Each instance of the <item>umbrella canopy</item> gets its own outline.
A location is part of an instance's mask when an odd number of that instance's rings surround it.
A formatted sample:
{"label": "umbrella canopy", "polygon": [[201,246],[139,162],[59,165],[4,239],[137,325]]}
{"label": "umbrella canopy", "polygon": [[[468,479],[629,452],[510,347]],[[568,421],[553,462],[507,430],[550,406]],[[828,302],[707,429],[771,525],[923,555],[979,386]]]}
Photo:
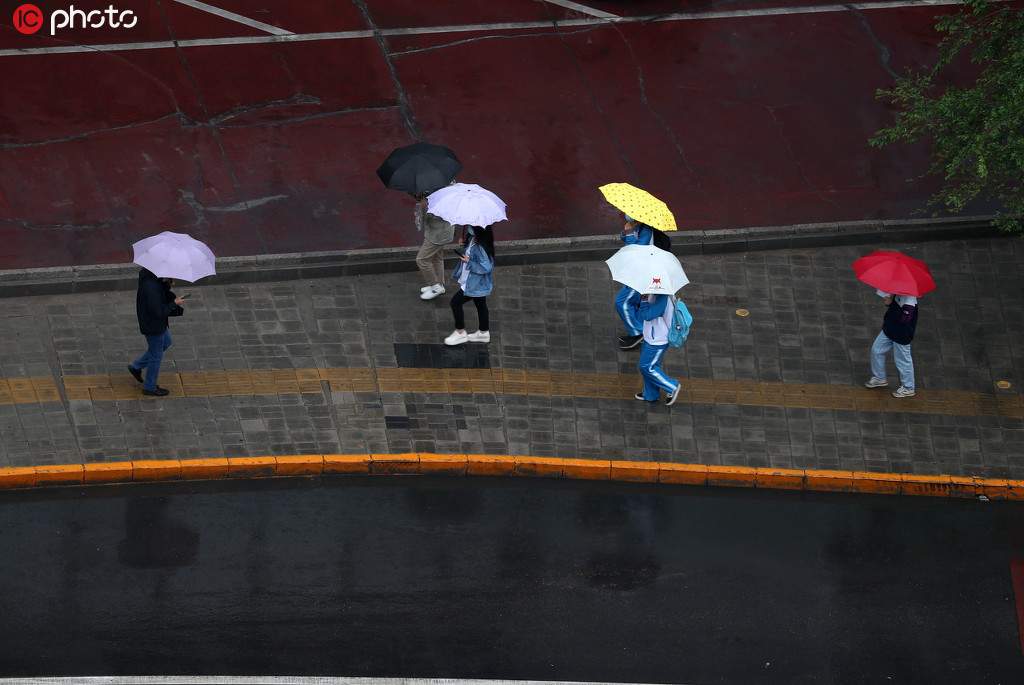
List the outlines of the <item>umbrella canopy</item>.
{"label": "umbrella canopy", "polygon": [[618,250],[606,263],[610,269],[612,278],[642,294],[673,294],[686,285],[689,281],[678,258],[672,253],[650,245],[626,245]]}
{"label": "umbrella canopy", "polygon": [[936,285],[928,267],[925,262],[896,251],[878,250],[853,262],[853,270],[859,280],[879,290],[894,294],[918,297],[935,289]]}
{"label": "umbrella canopy", "polygon": [[192,282],[215,273],[215,256],[205,244],[185,234],[165,231],[157,235],[144,239],[133,244],[134,263],[154,273],[157,277],[170,278]]}
{"label": "umbrella canopy", "polygon": [[448,185],[463,167],[452,150],[447,147],[420,142],[394,150],[377,170],[377,174],[386,187],[418,195],[426,195]]}
{"label": "umbrella canopy", "polygon": [[677,226],[673,215],[666,204],[646,191],[626,183],[609,183],[598,188],[609,203],[632,218],[663,231],[677,231]]}
{"label": "umbrella canopy", "polygon": [[507,219],[505,202],[492,192],[475,184],[455,183],[434,192],[428,198],[428,212],[437,216],[454,225],[468,225],[484,227]]}

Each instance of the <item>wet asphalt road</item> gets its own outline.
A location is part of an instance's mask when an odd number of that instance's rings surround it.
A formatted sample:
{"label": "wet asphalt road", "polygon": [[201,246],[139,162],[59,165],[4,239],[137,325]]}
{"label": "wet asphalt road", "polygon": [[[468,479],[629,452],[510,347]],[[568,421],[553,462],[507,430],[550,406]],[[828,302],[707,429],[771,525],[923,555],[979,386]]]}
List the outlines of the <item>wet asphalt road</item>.
{"label": "wet asphalt road", "polygon": [[183,484],[10,493],[0,495],[0,675],[227,674],[452,677],[713,683],[1021,683],[1024,673],[1010,571],[1011,558],[1024,556],[1024,507],[1001,503],[814,495],[548,481],[414,478]]}

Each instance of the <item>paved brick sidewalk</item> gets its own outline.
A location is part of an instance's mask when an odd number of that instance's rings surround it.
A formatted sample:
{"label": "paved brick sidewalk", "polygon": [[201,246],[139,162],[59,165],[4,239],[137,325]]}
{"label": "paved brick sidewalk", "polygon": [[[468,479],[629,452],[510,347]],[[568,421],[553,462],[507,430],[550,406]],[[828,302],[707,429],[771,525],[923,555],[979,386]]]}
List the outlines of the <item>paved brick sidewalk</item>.
{"label": "paved brick sidewalk", "polygon": [[[171,324],[176,343],[165,360],[164,375],[179,397],[143,401],[123,367],[142,348],[134,317],[134,292],[7,299],[0,316],[0,464],[17,465],[145,458],[304,453],[427,451],[653,459],[692,462],[1024,477],[1024,425],[1020,389],[1024,383],[1024,243],[1003,239],[911,245],[901,248],[930,262],[940,289],[923,301],[915,352],[920,397],[897,404],[857,387],[868,376],[867,350],[880,325],[883,307],[870,289],[854,281],[848,264],[870,248],[845,247],[684,258],[692,283],[682,292],[697,320],[686,349],[668,355],[668,372],[692,379],[688,401],[669,409],[625,399],[634,388],[636,353],[620,353],[614,346],[619,324],[610,303],[615,288],[601,262],[502,268],[496,274],[491,345],[447,350],[439,343],[452,327],[447,301],[419,302],[415,275],[401,274],[192,289],[186,317]],[[998,379],[1012,382],[1011,390],[996,389]]]}

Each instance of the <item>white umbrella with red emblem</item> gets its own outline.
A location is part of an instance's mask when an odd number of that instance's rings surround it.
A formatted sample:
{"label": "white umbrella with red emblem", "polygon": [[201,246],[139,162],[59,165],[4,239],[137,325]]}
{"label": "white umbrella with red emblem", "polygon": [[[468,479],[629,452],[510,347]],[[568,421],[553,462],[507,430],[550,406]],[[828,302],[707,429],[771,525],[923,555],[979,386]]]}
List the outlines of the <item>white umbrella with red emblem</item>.
{"label": "white umbrella with red emblem", "polygon": [[613,280],[623,284],[642,294],[671,295],[689,283],[688,279],[678,258],[672,253],[650,245],[627,245],[618,250],[606,263],[610,269]]}

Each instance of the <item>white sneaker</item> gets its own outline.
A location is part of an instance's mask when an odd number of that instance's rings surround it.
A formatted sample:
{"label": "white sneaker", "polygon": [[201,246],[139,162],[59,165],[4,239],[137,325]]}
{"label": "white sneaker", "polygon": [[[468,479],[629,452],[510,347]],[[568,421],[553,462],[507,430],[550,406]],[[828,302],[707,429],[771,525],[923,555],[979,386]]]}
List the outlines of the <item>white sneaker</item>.
{"label": "white sneaker", "polygon": [[420,297],[424,300],[431,300],[446,292],[442,284],[435,284],[422,292]]}
{"label": "white sneaker", "polygon": [[465,332],[454,331],[454,332],[444,339],[445,345],[451,346],[455,346],[463,344],[469,341],[469,335]]}
{"label": "white sneaker", "polygon": [[915,390],[908,389],[901,385],[891,394],[895,398],[907,398],[916,396]]}
{"label": "white sneaker", "polygon": [[864,383],[864,387],[871,389],[874,388],[888,387],[888,382],[886,379],[882,379],[874,377],[871,377],[868,381]]}
{"label": "white sneaker", "polygon": [[420,292],[423,293],[431,289],[435,286],[431,285],[427,285],[420,288]]}
{"label": "white sneaker", "polygon": [[490,343],[490,335],[489,331],[476,331],[468,334],[468,342],[485,343]]}

